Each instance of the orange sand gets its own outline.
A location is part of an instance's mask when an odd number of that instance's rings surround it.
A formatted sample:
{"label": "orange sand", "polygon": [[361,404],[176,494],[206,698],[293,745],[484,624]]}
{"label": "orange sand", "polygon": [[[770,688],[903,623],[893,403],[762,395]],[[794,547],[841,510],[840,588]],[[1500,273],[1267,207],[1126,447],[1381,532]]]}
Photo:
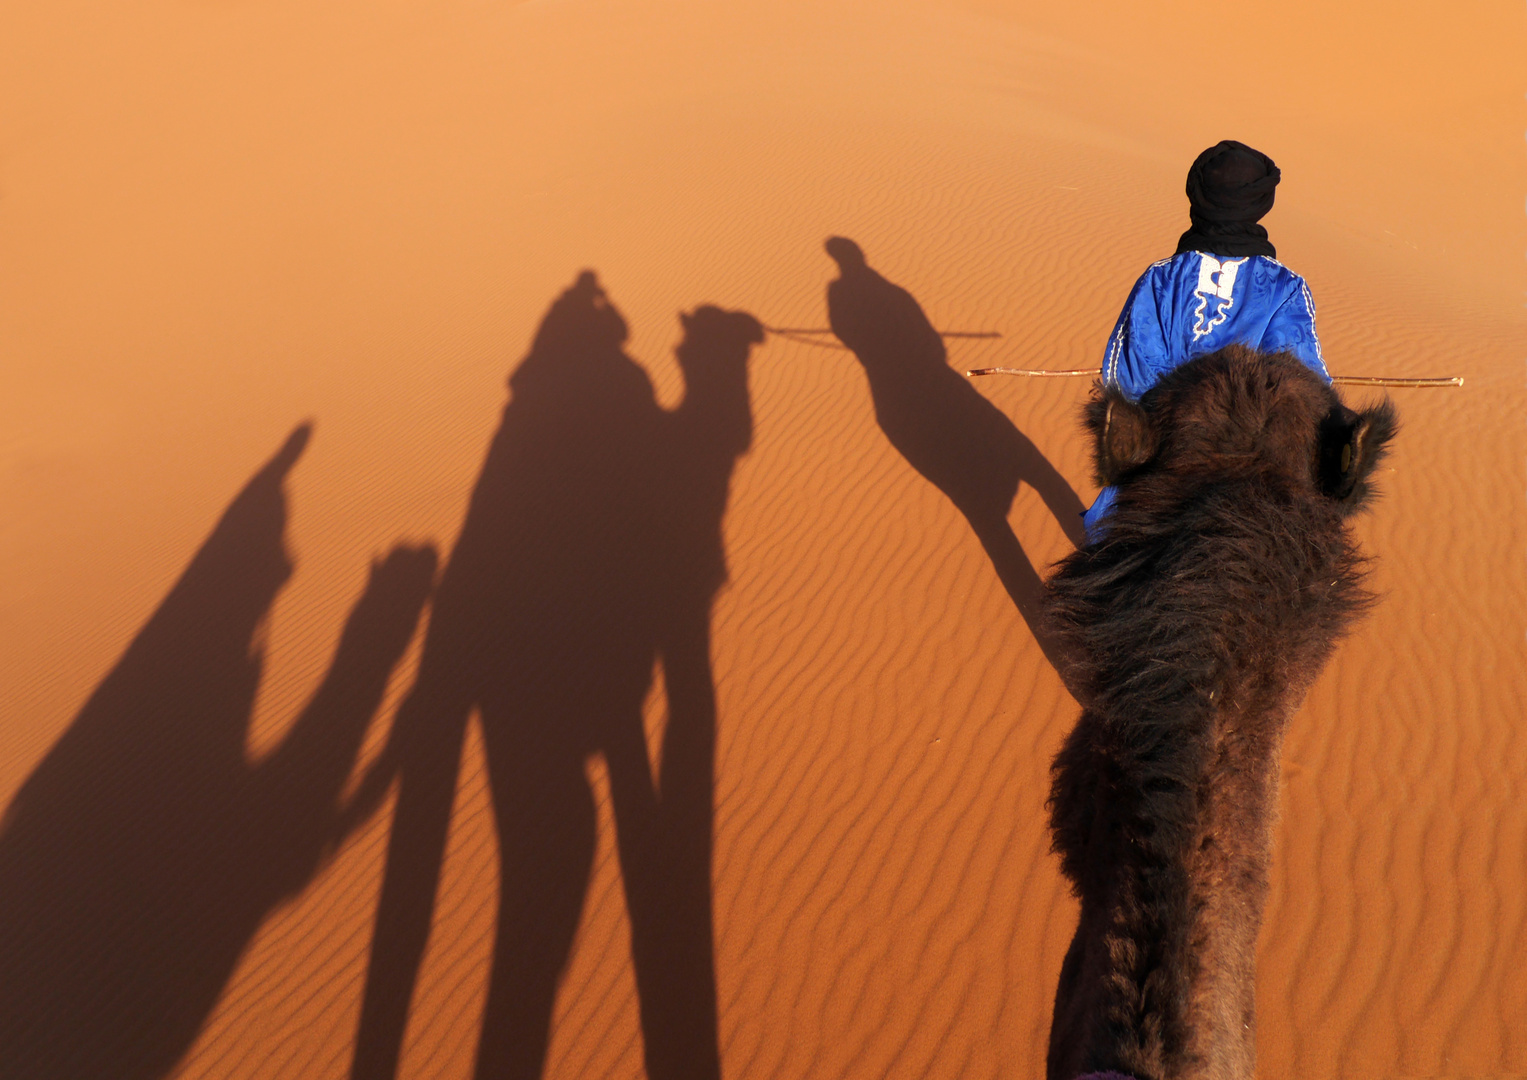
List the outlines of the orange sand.
{"label": "orange sand", "polygon": [[[315,434],[287,481],[292,576],[264,623],[265,665],[244,747],[251,763],[275,753],[324,671],[371,562],[401,540],[450,550],[514,369],[548,305],[583,266],[597,269],[665,406],[681,398],[675,312],[709,301],[782,325],[825,325],[826,236],[849,235],[944,328],[1002,330],[1002,341],[952,344],[953,364],[1091,365],[1135,276],[1186,227],[1182,174],[1199,148],[1231,136],[1270,152],[1286,177],[1268,224],[1282,259],[1312,282],[1327,356],[1338,374],[1466,375],[1465,390],[1394,391],[1405,424],[1377,511],[1359,526],[1386,601],[1340,650],[1290,729],[1273,889],[1259,959],[1259,1058],[1263,1076],[1527,1076],[1527,442],[1522,335],[1527,54],[1521,5],[1287,5],[1073,4],[646,0],[410,3],[66,0],[0,10],[0,799],[6,806],[54,749],[75,822],[107,817],[118,759],[78,760],[60,741],[237,493],[304,417]],[[714,894],[720,1044],[725,1077],[1025,1077],[1041,1075],[1050,998],[1075,911],[1047,851],[1043,809],[1048,760],[1076,713],[958,511],[899,456],[875,425],[863,372],[849,354],[773,339],[751,361],[754,445],[735,470],[724,530],[731,576],[711,619],[717,714]],[[391,813],[388,802],[254,931],[197,1027],[136,1032],[192,1077],[344,1077],[348,1071]],[[480,733],[469,728],[432,930],[403,1043],[402,1077],[465,1077],[472,1072],[493,932],[498,861]],[[640,1075],[642,1038],[604,764],[592,759],[600,838],[575,946],[557,995],[546,1073],[562,1078]],[[1093,492],[1075,416],[1085,379],[977,383],[1088,500]],[[1068,550],[1062,527],[1026,487],[1010,522],[1038,567]],[[375,755],[412,670],[405,661],[364,744]],[[197,771],[157,745],[160,784]],[[660,678],[645,708],[654,741],[666,715]]]}

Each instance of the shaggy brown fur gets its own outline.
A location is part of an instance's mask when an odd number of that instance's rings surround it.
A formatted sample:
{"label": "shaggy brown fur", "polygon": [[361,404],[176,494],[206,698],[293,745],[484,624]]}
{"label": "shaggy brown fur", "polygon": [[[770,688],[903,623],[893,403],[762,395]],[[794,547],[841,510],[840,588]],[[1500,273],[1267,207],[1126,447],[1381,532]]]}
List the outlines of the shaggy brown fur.
{"label": "shaggy brown fur", "polygon": [[1086,412],[1101,481],[1118,485],[1118,498],[1102,540],[1066,558],[1047,585],[1046,614],[1067,655],[1067,675],[1085,710],[1052,767],[1051,820],[1055,846],[1083,910],[1059,980],[1049,1052],[1050,1080],[1113,1068],[1144,1080],[1251,1077],[1253,1069],[1254,952],[1265,896],[1284,725],[1349,625],[1373,600],[1362,586],[1365,564],[1343,522],[1369,497],[1368,477],[1397,425],[1388,401],[1358,414],[1344,406],[1335,392],[1295,358],[1231,347],[1181,366],[1133,405],[1114,389],[1097,391]]}

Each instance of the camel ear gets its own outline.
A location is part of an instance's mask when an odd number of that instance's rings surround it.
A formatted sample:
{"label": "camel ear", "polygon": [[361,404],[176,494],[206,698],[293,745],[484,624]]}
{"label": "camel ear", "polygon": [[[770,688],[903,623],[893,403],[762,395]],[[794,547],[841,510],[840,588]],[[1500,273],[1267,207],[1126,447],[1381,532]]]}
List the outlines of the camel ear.
{"label": "camel ear", "polygon": [[1387,398],[1377,405],[1358,413],[1340,404],[1331,410],[1320,425],[1317,452],[1317,481],[1323,493],[1341,502],[1343,515],[1352,514],[1364,507],[1372,494],[1369,478],[1387,450],[1387,445],[1398,430],[1397,414]]}
{"label": "camel ear", "polygon": [[1158,438],[1148,413],[1137,404],[1128,400],[1118,388],[1112,386],[1097,390],[1087,407],[1085,421],[1094,436],[1096,473],[1099,484],[1114,485],[1126,473],[1150,460],[1156,454]]}

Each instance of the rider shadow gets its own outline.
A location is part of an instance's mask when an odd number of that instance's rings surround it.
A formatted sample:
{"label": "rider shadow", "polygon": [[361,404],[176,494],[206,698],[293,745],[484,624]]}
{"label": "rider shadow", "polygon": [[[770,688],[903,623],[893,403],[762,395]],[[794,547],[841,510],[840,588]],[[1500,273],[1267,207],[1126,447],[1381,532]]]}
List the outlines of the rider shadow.
{"label": "rider shadow", "polygon": [[6,809],[0,838],[0,1075],[21,1080],[98,1076],[151,1080],[168,1075],[190,1047],[248,944],[269,912],[304,889],[347,833],[341,795],[392,670],[412,636],[433,582],[434,551],[399,548],[373,569],[367,588],[348,619],[330,669],[286,738],[263,762],[249,762],[245,746],[261,672],[264,620],[293,568],[282,541],[287,517],[283,481],[304,448],[310,431],[304,424],[236,497],[174,587]]}
{"label": "rider shadow", "polygon": [[[644,369],[623,352],[627,325],[589,272],[552,305],[510,385],[512,389],[434,601],[418,675],[370,783],[399,784],[352,1073],[355,1078],[393,1078],[431,924],[466,727],[475,714],[482,734],[500,852],[500,891],[491,972],[476,1060],[477,1077],[534,1079],[544,1071],[556,987],[567,963],[587,890],[596,844],[596,807],[585,764],[597,754],[607,766],[628,913],[648,1075],[654,1079],[720,1077],[710,877],[716,703],[710,656],[710,603],[726,577],[721,528],[732,468],[752,441],[746,360],[763,331],[751,316],[704,307],[687,317],[678,356],[687,387],[680,406],[662,409]],[[642,706],[660,662],[668,713],[655,768],[649,760]]]}
{"label": "rider shadow", "polygon": [[1057,666],[1057,646],[1045,629],[1038,613],[1044,584],[1007,520],[1020,483],[1031,485],[1075,545],[1082,544],[1082,505],[1074,490],[1027,436],[948,364],[944,343],[912,295],[867,266],[862,250],[851,240],[835,236],[826,242],[827,253],[838,263],[840,276],[828,286],[828,309],[832,331],[858,357],[868,377],[877,421],[890,442],[919,473],[945,493],[971,525],[1003,585],[1052,666]]}

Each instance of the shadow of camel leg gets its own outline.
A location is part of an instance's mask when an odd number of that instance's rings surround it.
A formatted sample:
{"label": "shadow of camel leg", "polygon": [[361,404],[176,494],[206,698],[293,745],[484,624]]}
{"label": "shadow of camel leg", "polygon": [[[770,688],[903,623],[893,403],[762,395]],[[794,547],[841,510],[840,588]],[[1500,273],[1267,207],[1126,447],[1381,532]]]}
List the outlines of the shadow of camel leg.
{"label": "shadow of camel leg", "polygon": [[654,792],[644,739],[640,727],[624,727],[626,741],[609,752],[618,844],[632,928],[632,949],[640,1000],[647,1070],[650,1080],[720,1080],[711,882],[715,703],[707,635],[703,622],[694,635],[664,651],[664,674],[669,710],[660,766],[661,786]]}
{"label": "shadow of camel leg", "polygon": [[1082,515],[1086,508],[1070,484],[1025,434],[1015,428],[1015,433],[1025,451],[1022,455],[1023,469],[1019,478],[1036,492],[1064,532],[1074,549],[1084,546],[1085,536]]}
{"label": "shadow of camel leg", "polygon": [[1018,610],[1047,660],[1059,674],[1069,669],[1063,662],[1060,645],[1046,627],[1041,614],[1041,604],[1044,588],[1043,581],[1006,519],[986,520],[970,517],[970,524],[986,552],[1001,583]]}
{"label": "shadow of camel leg", "polygon": [[665,834],[671,910],[666,917],[670,933],[661,945],[667,956],[652,956],[658,972],[678,982],[667,999],[671,1014],[660,1022],[669,1039],[660,1063],[672,1066],[668,1076],[697,1080],[720,1080],[717,998],[714,967],[712,878],[714,774],[717,710],[710,655],[708,610],[691,630],[665,647],[663,659],[670,714],[664,740],[660,776],[660,818]]}
{"label": "shadow of camel leg", "polygon": [[467,716],[451,716],[446,724],[419,732],[420,710],[406,701],[396,722],[405,739],[401,753],[401,781],[392,824],[381,895],[377,912],[352,1071],[352,1080],[391,1080],[396,1076],[408,1013],[433,918],[435,898],[452,808]]}
{"label": "shadow of camel leg", "polygon": [[568,962],[582,914],[595,854],[597,827],[595,803],[580,755],[517,737],[525,731],[490,721],[484,725],[500,852],[500,886],[492,965],[475,1073],[478,1080],[539,1080],[545,1071],[558,985]]}

